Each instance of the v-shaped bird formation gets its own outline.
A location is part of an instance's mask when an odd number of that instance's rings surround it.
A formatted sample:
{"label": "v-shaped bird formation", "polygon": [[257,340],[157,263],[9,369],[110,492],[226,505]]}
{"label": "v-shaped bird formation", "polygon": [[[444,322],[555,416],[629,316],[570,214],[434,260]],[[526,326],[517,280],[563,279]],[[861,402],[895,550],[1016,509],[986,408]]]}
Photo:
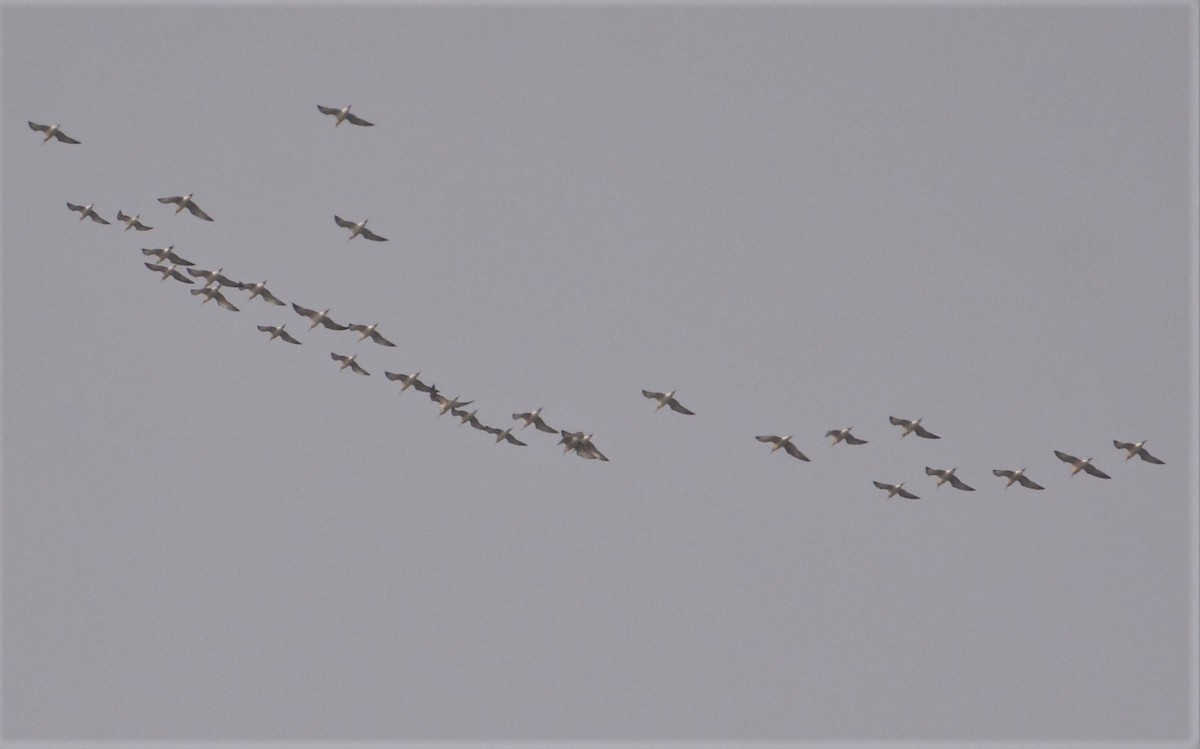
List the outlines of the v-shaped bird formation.
{"label": "v-shaped bird formation", "polygon": [[[427,394],[441,416],[448,413],[458,418],[460,427],[467,425],[494,438],[496,446],[503,442],[520,447],[529,446],[513,433],[534,426],[534,431],[557,435],[564,454],[572,453],[581,458],[606,462],[610,460],[592,443],[593,434],[551,427],[542,416],[542,408],[511,414],[515,424],[506,427],[490,426],[479,419],[477,410],[464,410],[475,401],[444,397],[437,385],[419,380],[420,372],[405,374],[384,370],[385,379],[400,383],[400,394],[411,388]],[[143,265],[160,276],[160,282],[170,279],[193,286],[189,293],[202,297],[201,307],[211,301],[231,312],[241,311],[222,292],[223,288],[249,292],[246,303],[258,298],[270,306],[254,305],[257,310],[290,305],[266,288],[267,281],[251,282],[234,280],[221,269],[204,270],[175,252],[173,244],[160,248],[142,248],[142,254],[155,260]],[[290,302],[291,311],[307,320],[309,332],[320,326],[330,331],[351,331],[358,344],[368,339],[383,348],[398,347],[378,330],[380,322],[339,324],[330,317],[330,307],[320,311]],[[675,389],[663,392],[643,388],[642,397],[656,402],[654,412],[666,409],[688,417],[697,415],[677,399]],[[793,441],[795,434],[782,435],[756,435],[755,440],[771,445],[770,454],[780,450],[805,464],[813,462]],[[941,468],[925,466],[925,474],[934,479],[934,490],[946,484],[964,493],[976,490],[957,475],[957,467]],[[175,216],[185,210],[205,222],[215,221],[189,194],[156,198],[158,203],[174,206]],[[1070,466],[1069,477],[1082,472],[1103,480],[1111,477],[1093,463],[1093,458],[1082,459],[1055,449],[1054,456]],[[889,423],[900,428],[900,439],[912,434],[927,441],[942,439],[922,424],[922,418],[911,419],[888,416]],[[992,469],[992,475],[1005,480],[1004,490],[1015,484],[1037,492],[1045,489],[1026,475],[1025,467],[1017,469]],[[1125,463],[1135,457],[1154,465],[1166,464],[1145,449],[1146,440],[1131,442],[1112,440],[1115,448],[1125,453]],[[359,236],[375,242],[389,241],[366,227],[367,219],[355,222],[334,214],[336,226],[349,230],[348,242]],[[317,104],[318,112],[335,118],[334,129],[344,122],[370,128],[375,124],[351,113],[349,104],[341,109]],[[58,124],[44,125],[29,121],[29,128],[43,135],[41,145],[53,139],[65,144],[79,145],[80,141],[66,135]],[[830,448],[843,443],[850,446],[868,445],[869,441],[852,434],[853,426],[826,430]],[[330,358],[343,370],[366,377],[372,374],[358,361],[359,355],[330,351]],[[281,324],[256,324],[257,330],[268,334],[267,342],[278,338],[292,345],[303,344]],[[898,496],[915,501],[921,497],[904,488],[905,482],[894,483],[872,480],[875,487],[886,492],[888,499]],[[141,214],[129,215],[119,208],[115,220],[127,230],[142,232],[154,229],[141,221]],[[112,224],[97,213],[95,201],[84,205],[66,202],[67,208],[100,225]],[[193,279],[203,279],[203,285],[198,287]]]}

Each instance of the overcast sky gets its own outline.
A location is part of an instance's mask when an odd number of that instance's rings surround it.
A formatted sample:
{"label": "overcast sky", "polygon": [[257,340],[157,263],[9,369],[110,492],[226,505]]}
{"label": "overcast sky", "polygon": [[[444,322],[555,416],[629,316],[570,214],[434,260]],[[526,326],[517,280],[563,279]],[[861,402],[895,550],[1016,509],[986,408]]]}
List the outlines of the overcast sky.
{"label": "overcast sky", "polygon": [[[9,740],[996,740],[1196,741],[1197,304],[1195,2],[1112,6],[306,7],[3,6],[2,21],[3,277],[3,738]],[[181,256],[347,323],[376,323],[395,349],[324,328],[230,288],[231,313],[146,270],[141,249],[172,244]],[[552,427],[590,432],[610,463],[564,455],[554,435],[520,430],[527,447],[498,444],[383,376],[406,372],[474,402],[483,423],[509,427],[512,413],[540,407]],[[922,417],[939,441],[902,437],[887,416]],[[1071,474],[1053,450],[1093,459],[1111,480]],[[1023,467],[1046,491],[1006,488],[991,469]],[[333,214],[368,223],[388,243],[348,240]],[[694,417],[656,409],[640,389],[673,390]],[[189,192],[214,221],[207,224],[156,199]],[[1112,440],[1146,442],[1165,465],[1126,460]],[[43,143],[25,121],[60,125],[82,144]],[[936,486],[924,467],[955,468],[974,493]],[[376,126],[335,125],[315,105],[346,106]],[[868,445],[830,447],[825,431],[853,425]],[[753,437],[793,434],[805,464]],[[286,323],[303,346],[268,340],[255,326]],[[921,500],[888,499],[871,481],[904,482]],[[329,353],[356,353],[369,378],[339,370]],[[65,202],[91,204],[112,226],[79,220]],[[154,228],[139,234],[114,222],[119,208]]]}

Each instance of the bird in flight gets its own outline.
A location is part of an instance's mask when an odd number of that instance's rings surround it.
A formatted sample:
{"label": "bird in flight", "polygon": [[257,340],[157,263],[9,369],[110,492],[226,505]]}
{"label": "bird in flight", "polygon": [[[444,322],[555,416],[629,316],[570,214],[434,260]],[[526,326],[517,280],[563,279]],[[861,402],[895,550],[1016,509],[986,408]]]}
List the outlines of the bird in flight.
{"label": "bird in flight", "polygon": [[128,216],[118,209],[117,220],[125,224],[125,232],[132,228],[141,231],[151,230],[152,228],[141,223],[139,219],[141,215]]}
{"label": "bird in flight", "polygon": [[841,430],[829,430],[825,436],[832,438],[831,446],[836,444],[844,440],[849,445],[857,445],[866,444],[867,441],[855,437],[850,433],[853,428],[852,426]]}
{"label": "bird in flight", "polygon": [[286,325],[275,326],[257,325],[257,329],[270,334],[269,340],[273,340],[278,337],[290,343],[299,345],[302,343],[285,330]]}
{"label": "bird in flight", "polygon": [[32,130],[45,133],[45,137],[43,140],[43,145],[53,137],[63,143],[72,144],[78,144],[81,142],[72,138],[62,132],[58,124],[52,125],[44,125],[28,121],[29,126]]}
{"label": "bird in flight", "polygon": [[206,279],[205,287],[207,287],[215,283],[218,286],[241,288],[241,283],[232,280],[222,273],[223,268],[219,268],[215,271],[200,269],[189,267],[187,270],[188,274],[194,277]]}
{"label": "bird in flight", "polygon": [[180,266],[191,266],[195,264],[185,259],[173,252],[173,244],[165,248],[144,248],[141,250],[144,255],[156,258],[160,262],[170,262]]}
{"label": "bird in flight", "polygon": [[311,320],[310,330],[319,324],[329,329],[337,331],[346,330],[348,326],[338,324],[328,317],[329,308],[321,312],[317,312],[303,307],[293,302],[292,307],[299,315],[307,317]]}
{"label": "bird in flight", "polygon": [[420,372],[409,375],[385,371],[385,375],[388,379],[401,382],[401,392],[407,389],[411,386],[422,392],[430,393],[433,389],[431,386],[427,385],[418,379]]}
{"label": "bird in flight", "polygon": [[1118,449],[1125,450],[1127,453],[1126,462],[1136,455],[1143,460],[1152,464],[1161,465],[1165,464],[1163,461],[1152,455],[1144,449],[1145,440],[1135,443],[1126,443],[1114,439],[1114,446]]}
{"label": "bird in flight", "polygon": [[243,282],[238,283],[239,288],[251,292],[247,300],[252,300],[257,296],[262,298],[264,301],[277,306],[286,306],[284,302],[273,295],[265,286],[267,281],[265,280],[256,284]]}
{"label": "bird in flight", "polygon": [[[198,289],[193,289],[190,293],[194,295],[203,295],[205,298],[201,305],[205,304],[210,300],[215,300],[220,307],[232,311],[239,311],[239,309],[227,300],[220,292],[220,286],[206,286]],[[188,268],[189,272],[193,269]]]}
{"label": "bird in flight", "polygon": [[361,375],[369,375],[369,373],[355,361],[358,355],[345,356],[347,355],[341,355],[331,352],[331,358],[336,361],[341,362],[341,371],[349,367],[354,372]]}
{"label": "bird in flight", "polygon": [[878,488],[888,492],[888,499],[898,495],[904,498],[916,500],[920,497],[902,488],[905,482],[894,485],[877,481],[873,481],[874,485]]}
{"label": "bird in flight", "polygon": [[348,120],[351,124],[368,127],[373,126],[373,123],[367,121],[349,112],[352,106],[348,105],[340,109],[325,106],[317,104],[317,107],[321,113],[336,117],[335,128],[343,122]]}
{"label": "bird in flight", "polygon": [[347,242],[360,235],[369,240],[380,242],[389,241],[385,238],[375,234],[364,227],[369,219],[356,223],[346,220],[335,214],[334,218],[337,225],[350,230],[350,235]]}
{"label": "bird in flight", "polygon": [[540,417],[541,407],[533,411],[512,414],[512,419],[524,422],[521,428],[524,429],[532,424],[537,430],[553,434],[558,432],[558,430],[550,426]]}
{"label": "bird in flight", "polygon": [[783,436],[767,435],[762,435],[755,438],[761,442],[773,444],[775,446],[770,450],[773,453],[781,448],[791,456],[805,462],[810,462],[810,459],[799,450],[791,441],[792,435]]}
{"label": "bird in flight", "polygon": [[1027,488],[1035,490],[1043,490],[1044,487],[1034,482],[1024,475],[1025,469],[1024,468],[1017,470],[1011,470],[993,469],[993,474],[1007,479],[1006,489],[1015,482]]}
{"label": "bird in flight", "polygon": [[1073,476],[1081,470],[1099,478],[1106,479],[1112,478],[1100,470],[1091,463],[1091,458],[1083,460],[1054,449],[1054,453],[1061,461],[1072,464],[1071,476]]}
{"label": "bird in flight", "polygon": [[166,265],[156,264],[144,261],[144,265],[151,270],[162,274],[160,281],[165,281],[169,276],[181,282],[189,284],[195,284],[192,280],[181,273],[177,269],[177,264],[173,263]]}
{"label": "bird in flight", "polygon": [[925,471],[927,475],[933,476],[937,476],[938,480],[935,488],[939,488],[944,483],[949,482],[954,488],[965,491],[974,491],[974,488],[965,483],[955,475],[956,468],[946,469],[936,469],[926,466]]}
{"label": "bird in flight", "polygon": [[94,210],[94,202],[86,206],[75,205],[68,202],[66,204],[69,209],[81,213],[80,222],[85,218],[90,218],[95,222],[108,226],[110,222],[100,217]]}
{"label": "bird in flight", "polygon": [[889,416],[890,423],[902,427],[901,439],[909,434],[914,432],[920,437],[928,439],[941,439],[938,435],[932,433],[920,425],[921,419],[919,418],[914,421],[898,418],[893,416]]}
{"label": "bird in flight", "polygon": [[527,446],[526,444],[515,437],[512,433],[512,427],[502,430],[497,427],[485,427],[483,430],[496,436],[496,443],[507,440],[506,441],[517,446]]}
{"label": "bird in flight", "polygon": [[694,415],[694,413],[683,406],[674,397],[675,390],[665,393],[650,391],[642,389],[642,393],[646,398],[656,400],[658,404],[655,411],[661,410],[664,406],[668,406],[673,410],[682,414],[689,415]]}
{"label": "bird in flight", "polygon": [[214,220],[198,206],[192,199],[193,192],[183,196],[161,197],[157,199],[160,203],[177,205],[175,213],[177,214],[185,208],[193,215],[203,220],[210,222]]}
{"label": "bird in flight", "polygon": [[395,344],[387,339],[377,332],[378,323],[370,325],[360,324],[352,324],[348,325],[349,329],[360,333],[359,342],[369,337],[375,342],[381,345],[395,348]]}

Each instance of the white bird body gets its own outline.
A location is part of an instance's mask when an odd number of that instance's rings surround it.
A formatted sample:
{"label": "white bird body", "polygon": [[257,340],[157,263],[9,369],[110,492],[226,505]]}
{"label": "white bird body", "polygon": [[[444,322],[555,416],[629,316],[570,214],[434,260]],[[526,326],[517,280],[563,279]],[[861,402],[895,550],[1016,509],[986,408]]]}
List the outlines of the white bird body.
{"label": "white bird body", "polygon": [[792,435],[781,436],[771,435],[755,436],[758,441],[772,444],[773,446],[770,452],[773,453],[781,448],[791,456],[805,462],[810,462],[810,459],[801,452],[792,442]]}
{"label": "white bird body", "polygon": [[1099,478],[1107,479],[1112,478],[1103,472],[1091,463],[1091,458],[1083,460],[1057,450],[1054,450],[1055,455],[1061,460],[1072,465],[1072,470],[1070,475],[1073,476],[1079,472],[1083,471]]}
{"label": "white bird body", "polygon": [[335,130],[342,122],[347,120],[355,125],[369,127],[374,124],[357,116],[350,113],[351,106],[348,105],[340,109],[332,107],[323,106],[318,104],[317,108],[324,114],[330,115],[336,117],[335,126]]}
{"label": "white bird body", "polygon": [[1126,451],[1126,462],[1137,455],[1144,461],[1154,464],[1161,465],[1166,463],[1147,452],[1144,448],[1146,440],[1135,443],[1125,443],[1114,439],[1114,446],[1118,449]]}
{"label": "white bird body", "polygon": [[110,222],[100,217],[94,210],[94,202],[86,206],[80,206],[67,202],[66,204],[69,209],[81,213],[80,221],[86,218],[90,218],[95,222],[108,226]]}
{"label": "white bird body", "polygon": [[177,204],[175,214],[177,214],[185,208],[193,215],[203,220],[210,222],[214,220],[198,206],[192,199],[193,193],[182,196],[160,197],[158,201],[165,204]]}
{"label": "white bird body", "polygon": [[43,141],[43,145],[52,138],[54,138],[66,144],[79,144],[79,141],[71,138],[61,131],[60,125],[56,124],[52,125],[44,125],[28,121],[29,126],[32,130],[46,133]]}

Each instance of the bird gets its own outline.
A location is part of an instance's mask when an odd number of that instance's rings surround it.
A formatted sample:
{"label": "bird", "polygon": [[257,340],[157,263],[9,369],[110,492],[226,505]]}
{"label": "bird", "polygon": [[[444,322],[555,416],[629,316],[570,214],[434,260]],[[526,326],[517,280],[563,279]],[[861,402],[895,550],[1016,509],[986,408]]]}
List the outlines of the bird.
{"label": "bird", "polygon": [[132,228],[141,231],[151,230],[152,228],[141,223],[139,219],[140,215],[128,216],[118,209],[117,221],[125,223],[125,232]]}
{"label": "bird", "polygon": [[672,391],[665,393],[650,391],[644,389],[641,391],[645,398],[657,400],[658,404],[655,411],[661,410],[664,406],[668,406],[673,410],[679,413],[687,415],[694,415],[694,413],[683,406],[673,397],[676,391]]}
{"label": "bird", "polygon": [[941,439],[938,435],[932,433],[920,425],[921,419],[919,418],[914,421],[898,418],[893,416],[889,416],[890,423],[894,425],[901,426],[903,429],[901,436],[902,438],[915,431],[918,436],[928,439]]}
{"label": "bird", "polygon": [[350,113],[350,104],[340,109],[323,106],[318,104],[317,107],[323,114],[335,116],[336,120],[335,124],[335,128],[346,120],[355,125],[369,127],[374,124],[355,115]]}
{"label": "bird", "polygon": [[28,121],[29,126],[32,130],[46,133],[43,141],[43,145],[52,137],[66,144],[78,144],[81,142],[68,136],[62,132],[59,124],[51,125],[44,125]]}
{"label": "bird", "polygon": [[292,307],[299,315],[307,317],[312,321],[309,329],[315,328],[319,324],[329,329],[337,331],[346,330],[348,327],[338,324],[328,317],[329,308],[321,312],[317,312],[303,307],[293,302]]}
{"label": "bird", "polygon": [[239,311],[239,309],[227,300],[220,292],[220,286],[206,286],[200,288],[191,290],[190,294],[206,296],[201,306],[211,300],[215,299],[219,306],[231,311]]}
{"label": "bird", "polygon": [[86,206],[80,206],[67,202],[66,204],[69,209],[81,213],[80,222],[85,218],[90,218],[95,222],[108,226],[110,222],[100,217],[94,210],[94,202]]}
{"label": "bird", "polygon": [[160,203],[177,205],[176,214],[185,208],[193,215],[203,220],[210,222],[214,220],[198,206],[192,199],[193,192],[183,196],[161,197],[157,199]]}
{"label": "bird", "polygon": [[898,495],[904,498],[916,500],[920,497],[911,493],[903,488],[904,482],[896,485],[884,483],[877,481],[873,481],[875,486],[888,492],[888,499]]}
{"label": "bird", "polygon": [[376,234],[365,228],[368,218],[356,223],[343,219],[335,214],[334,218],[338,226],[350,229],[350,235],[347,242],[360,235],[369,240],[380,242],[389,240]]}
{"label": "bird", "polygon": [[592,434],[586,434],[582,432],[569,432],[565,430],[560,430],[561,438],[558,444],[564,444],[564,454],[573,450],[580,457],[587,459],[596,459],[606,462],[610,461],[594,445],[591,441]]}
{"label": "bird", "polygon": [[1083,460],[1054,449],[1054,453],[1061,461],[1072,464],[1071,476],[1073,476],[1081,470],[1099,478],[1106,479],[1112,478],[1100,470],[1091,463],[1091,458]]}
{"label": "bird", "polygon": [[844,440],[848,445],[857,445],[866,444],[867,441],[855,437],[850,433],[853,428],[852,426],[841,430],[829,430],[825,436],[832,437],[831,447]]}
{"label": "bird", "polygon": [[299,345],[302,343],[285,330],[286,325],[275,326],[257,325],[257,329],[261,331],[270,333],[269,340],[273,340],[278,337],[290,343]]}
{"label": "bird", "polygon": [[809,458],[800,451],[791,441],[792,435],[781,436],[769,435],[762,435],[755,438],[761,442],[773,444],[772,453],[782,448],[791,456],[805,462],[811,462]]}
{"label": "bird", "polygon": [[381,345],[395,348],[395,344],[385,338],[380,334],[376,330],[378,323],[370,325],[360,324],[351,324],[347,326],[349,329],[360,333],[359,342],[369,337],[375,342]]}
{"label": "bird", "polygon": [[419,371],[411,375],[404,374],[385,371],[385,375],[388,379],[401,382],[401,392],[407,389],[411,386],[420,391],[428,393],[432,390],[431,386],[425,384],[418,379],[420,373]]}
{"label": "bird", "polygon": [[185,259],[173,252],[174,244],[164,248],[143,248],[141,251],[144,255],[156,258],[160,262],[171,262],[180,266],[192,266],[194,263]]}
{"label": "bird", "polygon": [[965,491],[974,491],[974,488],[966,484],[955,475],[956,468],[946,469],[936,469],[926,466],[925,471],[927,475],[933,476],[937,476],[938,480],[935,488],[939,488],[944,483],[949,482],[954,488]]}
{"label": "bird", "polygon": [[1165,464],[1163,461],[1153,456],[1144,449],[1145,440],[1135,443],[1126,443],[1114,440],[1114,446],[1127,452],[1126,462],[1136,455],[1143,460],[1152,464],[1161,465]]}
{"label": "bird", "polygon": [[528,446],[524,443],[511,434],[512,427],[502,430],[497,427],[487,427],[483,430],[496,436],[496,443],[506,440],[512,444],[519,446]]}
{"label": "bird", "polygon": [[1034,482],[1024,475],[1025,469],[1023,468],[1015,471],[1011,470],[993,469],[993,474],[997,476],[1007,478],[1006,489],[1015,482],[1020,483],[1024,487],[1035,490],[1043,490],[1044,487]]}
{"label": "bird", "polygon": [[452,408],[450,411],[451,415],[460,418],[460,425],[469,424],[474,427],[485,431],[489,431],[491,427],[487,427],[480,422],[476,415],[477,409],[468,413],[463,409]]}
{"label": "bird", "polygon": [[369,373],[355,361],[358,355],[345,356],[347,355],[341,355],[331,352],[331,358],[342,363],[340,369],[344,370],[349,366],[353,372],[363,375],[369,375]]}
{"label": "bird", "polygon": [[440,408],[438,416],[441,416],[452,409],[456,409],[474,402],[473,400],[465,401],[459,401],[457,395],[455,398],[449,399],[436,392],[436,389],[432,389],[430,394],[433,401],[438,403]]}
{"label": "bird", "polygon": [[512,419],[523,421],[522,430],[532,425],[538,430],[548,433],[558,433],[558,430],[550,426],[540,417],[541,407],[533,411],[512,414]]}
{"label": "bird", "polygon": [[144,265],[151,270],[162,274],[160,281],[165,281],[169,276],[181,282],[189,284],[195,284],[192,280],[181,273],[177,269],[177,264],[173,263],[166,265],[156,264],[144,261]]}
{"label": "bird", "polygon": [[250,291],[248,300],[252,300],[257,296],[262,298],[264,301],[277,306],[286,306],[286,303],[274,296],[264,285],[268,282],[265,280],[256,284],[244,282],[237,283],[240,289]]}
{"label": "bird", "polygon": [[215,271],[204,270],[190,267],[186,269],[188,274],[194,277],[206,279],[205,287],[215,284],[222,286],[241,288],[241,283],[233,280],[222,274],[223,268],[219,268]]}

